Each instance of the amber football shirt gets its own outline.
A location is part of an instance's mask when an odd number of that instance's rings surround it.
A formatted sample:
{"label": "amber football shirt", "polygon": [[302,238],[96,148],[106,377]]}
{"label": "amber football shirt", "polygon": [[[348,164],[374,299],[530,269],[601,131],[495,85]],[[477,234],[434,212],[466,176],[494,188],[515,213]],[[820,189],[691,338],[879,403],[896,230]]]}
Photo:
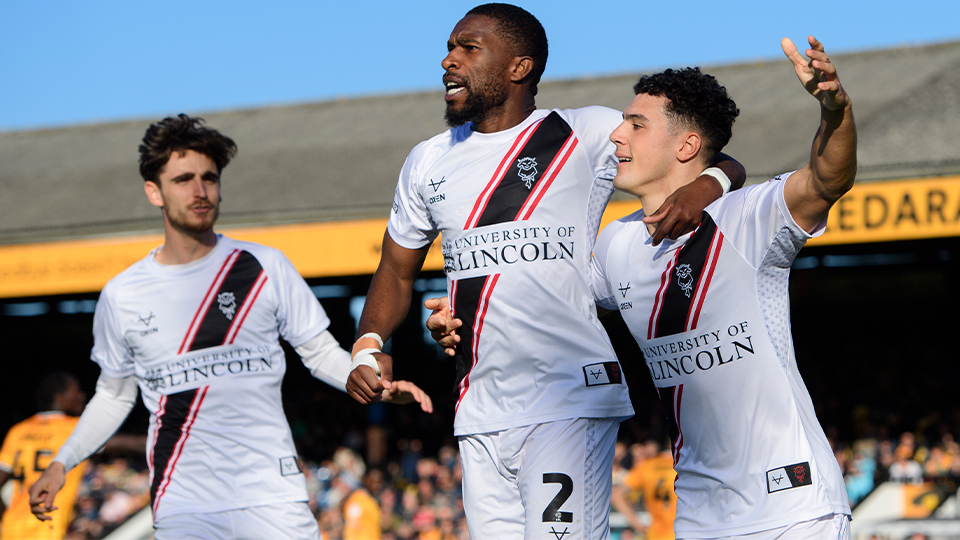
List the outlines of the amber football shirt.
{"label": "amber football shirt", "polygon": [[77,424],[78,418],[54,411],[39,413],[13,426],[9,431],[0,450],[0,468],[12,474],[14,492],[10,505],[2,516],[2,540],[28,539],[36,540],[59,539],[63,537],[72,519],[79,486],[83,476],[84,464],[79,465],[67,473],[64,486],[55,498],[54,505],[59,509],[49,514],[53,520],[41,522],[30,511],[28,488],[37,481],[56,453]]}

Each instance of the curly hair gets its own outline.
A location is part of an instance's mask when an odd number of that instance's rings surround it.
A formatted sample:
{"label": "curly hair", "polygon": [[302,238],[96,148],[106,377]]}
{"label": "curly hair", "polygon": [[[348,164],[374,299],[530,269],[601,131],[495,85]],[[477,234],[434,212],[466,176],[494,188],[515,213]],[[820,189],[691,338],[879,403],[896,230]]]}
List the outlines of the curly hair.
{"label": "curly hair", "polygon": [[511,50],[514,54],[532,57],[534,66],[531,75],[531,92],[536,96],[538,84],[546,66],[548,54],[548,43],[545,30],[537,18],[522,8],[513,5],[501,3],[488,3],[476,7],[470,10],[466,15],[477,15],[492,18],[496,23],[496,31],[498,36]]}
{"label": "curly hair", "polygon": [[138,149],[140,154],[139,163],[140,174],[144,180],[159,183],[159,174],[174,152],[182,153],[188,150],[193,150],[210,158],[221,172],[235,155],[237,151],[237,147],[233,140],[221,134],[217,130],[205,127],[202,118],[192,118],[182,113],[175,117],[168,117],[149,126]]}
{"label": "curly hair", "polygon": [[641,76],[634,87],[635,93],[661,97],[665,97],[668,101],[664,112],[676,126],[687,126],[701,135],[703,141],[702,150],[706,162],[710,163],[729,141],[732,135],[732,126],[739,112],[735,102],[728,96],[725,88],[712,76],[701,72],[698,67],[677,70],[669,69],[657,74]]}

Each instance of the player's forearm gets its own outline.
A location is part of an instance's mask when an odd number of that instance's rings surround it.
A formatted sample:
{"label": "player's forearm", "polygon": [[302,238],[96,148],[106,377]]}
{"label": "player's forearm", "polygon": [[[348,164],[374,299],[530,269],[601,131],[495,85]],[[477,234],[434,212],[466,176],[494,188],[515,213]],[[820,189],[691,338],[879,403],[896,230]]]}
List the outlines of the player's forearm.
{"label": "player's forearm", "polygon": [[[400,325],[409,311],[412,297],[413,280],[405,280],[388,271],[384,272],[378,271],[374,277],[369,290],[358,326],[358,335],[362,335],[372,332],[378,334],[384,340],[388,339]],[[376,343],[370,346],[377,347]]]}
{"label": "player's forearm", "polygon": [[342,349],[339,344],[329,331],[324,332],[295,349],[300,356],[302,361],[314,377],[341,391],[346,392],[345,386],[349,375],[351,363],[350,353]]}
{"label": "player's forearm", "polygon": [[847,105],[839,110],[831,110],[821,107],[821,120],[819,129],[812,145],[810,165],[814,184],[821,197],[831,204],[837,200],[853,186],[857,167],[857,136],[852,107],[848,100]]}
{"label": "player's forearm", "polygon": [[[358,326],[358,336],[370,333],[376,333],[384,340],[388,339],[404,320],[410,308],[413,286],[425,259],[429,246],[416,250],[407,249],[396,244],[389,235],[385,233],[380,263],[372,280]],[[353,348],[353,353],[365,348],[380,348],[373,338],[364,338],[357,341]]]}
{"label": "player's forearm", "polygon": [[117,379],[101,374],[97,384],[97,390],[86,407],[71,435],[61,447],[53,461],[61,463],[64,467],[68,471],[102,447],[119,428],[135,404],[137,393],[136,378],[132,376],[121,379]]}
{"label": "player's forearm", "polygon": [[742,187],[745,182],[746,176],[745,168],[735,159],[723,153],[719,153],[715,158],[715,162],[713,166],[719,168],[727,177],[731,183],[730,192]]}

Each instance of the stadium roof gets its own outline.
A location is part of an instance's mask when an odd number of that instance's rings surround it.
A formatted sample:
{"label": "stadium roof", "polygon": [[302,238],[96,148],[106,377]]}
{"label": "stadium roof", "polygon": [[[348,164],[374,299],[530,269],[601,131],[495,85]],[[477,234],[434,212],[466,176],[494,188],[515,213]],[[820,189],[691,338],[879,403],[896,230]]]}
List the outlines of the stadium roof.
{"label": "stadium roof", "polygon": [[[417,143],[443,130],[443,102],[439,91],[204,114],[209,124],[237,140],[240,154],[224,173],[222,225],[249,225],[344,220],[387,216],[398,172],[408,151]],[[151,119],[57,129],[0,133],[0,245],[159,230],[159,214],[142,193],[136,162],[138,142]],[[833,58],[854,101],[859,131],[859,181],[869,181],[960,173],[960,41],[942,44],[838,55]],[[742,111],[726,151],[744,163],[752,183],[804,164],[817,123],[817,104],[800,89],[790,64],[785,59],[705,68],[726,86]],[[609,77],[543,82],[540,86],[538,106],[565,108],[599,104],[621,109],[630,102],[635,74]]]}

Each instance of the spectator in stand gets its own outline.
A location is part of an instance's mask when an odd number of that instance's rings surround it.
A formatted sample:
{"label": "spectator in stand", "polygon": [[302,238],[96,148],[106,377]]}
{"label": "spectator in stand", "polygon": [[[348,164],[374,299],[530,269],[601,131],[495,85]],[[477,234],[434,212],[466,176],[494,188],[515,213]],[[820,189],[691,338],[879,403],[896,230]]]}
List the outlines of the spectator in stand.
{"label": "spectator in stand", "polygon": [[384,479],[383,472],[378,469],[370,469],[363,475],[362,486],[354,491],[347,499],[344,505],[344,519],[343,540],[380,540],[382,536],[382,517],[375,495],[380,493]]}
{"label": "spectator in stand", "polygon": [[876,446],[873,440],[861,440],[854,443],[853,456],[849,463],[844,475],[846,488],[851,505],[856,505],[872,491],[875,484],[874,480],[876,473],[876,464],[874,456]]}
{"label": "spectator in stand", "polygon": [[[614,508],[625,516],[632,529],[638,534],[650,540],[674,540],[674,521],[677,497],[673,487],[676,474],[673,468],[674,459],[669,449],[661,451],[656,441],[649,441],[644,445],[649,449],[657,449],[657,454],[635,464],[620,485],[614,485],[611,501]],[[641,493],[644,506],[653,518],[649,527],[644,526],[637,517],[636,512],[629,503],[627,496],[627,489]]]}
{"label": "spectator in stand", "polygon": [[912,459],[913,453],[913,446],[900,444],[895,453],[895,460],[889,469],[889,481],[907,483],[918,484],[923,482],[923,469],[920,464]]}

